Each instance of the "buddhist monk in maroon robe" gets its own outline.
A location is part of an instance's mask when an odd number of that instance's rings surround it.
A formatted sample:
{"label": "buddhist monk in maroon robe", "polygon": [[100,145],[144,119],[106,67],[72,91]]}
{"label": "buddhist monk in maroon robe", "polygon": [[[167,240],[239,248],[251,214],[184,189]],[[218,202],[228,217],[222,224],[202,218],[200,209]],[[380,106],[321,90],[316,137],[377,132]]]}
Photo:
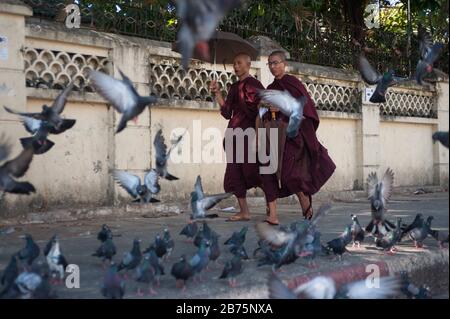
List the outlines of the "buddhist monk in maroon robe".
{"label": "buddhist monk in maroon robe", "polygon": [[[240,129],[244,130],[249,129],[255,134],[256,119],[258,114],[258,107],[260,100],[257,96],[257,90],[264,89],[261,83],[249,74],[251,63],[251,58],[245,54],[238,54],[234,60],[234,70],[239,79],[239,81],[231,86],[225,101],[216,82],[212,81],[210,88],[220,106],[220,111],[222,116],[229,121],[228,125],[228,129]],[[224,188],[225,192],[233,193],[237,197],[240,208],[240,212],[231,217],[228,221],[245,221],[250,219],[250,214],[246,199],[247,190],[256,187],[262,187],[262,182],[259,173],[259,165],[256,156],[256,149],[254,149],[254,161],[249,156],[249,146],[253,141],[246,137],[240,142],[244,143],[243,162],[238,161],[236,155],[236,145],[238,137],[233,137],[233,150],[227,148],[224,140],[225,153],[234,155],[232,161],[227,160],[227,164],[224,179]]]}
{"label": "buddhist monk in maroon robe", "polygon": [[319,142],[316,135],[316,131],[319,125],[319,118],[315,106],[304,85],[295,77],[285,73],[286,61],[285,54],[281,51],[275,51],[269,56],[268,63],[271,72],[275,78],[273,82],[267,89],[288,91],[295,99],[305,95],[307,99],[299,132],[295,138],[288,138],[285,133],[289,118],[280,112],[275,106],[271,106],[268,112],[264,116],[260,126],[267,128],[275,115],[277,121],[282,127],[279,145],[281,149],[279,153],[279,174],[261,175],[267,203],[267,212],[268,216],[266,220],[269,224],[279,224],[276,209],[276,199],[296,194],[299,199],[303,214],[308,220],[313,216],[312,203],[312,195],[319,191],[333,173],[336,167],[325,148]]}

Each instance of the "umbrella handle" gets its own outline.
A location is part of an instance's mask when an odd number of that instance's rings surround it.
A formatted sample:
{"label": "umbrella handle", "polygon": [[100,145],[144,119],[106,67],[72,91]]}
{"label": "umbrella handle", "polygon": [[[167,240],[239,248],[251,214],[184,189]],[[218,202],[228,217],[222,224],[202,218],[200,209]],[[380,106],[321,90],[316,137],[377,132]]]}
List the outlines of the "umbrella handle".
{"label": "umbrella handle", "polygon": [[276,112],[274,111],[271,112],[272,118],[272,120],[276,120]]}

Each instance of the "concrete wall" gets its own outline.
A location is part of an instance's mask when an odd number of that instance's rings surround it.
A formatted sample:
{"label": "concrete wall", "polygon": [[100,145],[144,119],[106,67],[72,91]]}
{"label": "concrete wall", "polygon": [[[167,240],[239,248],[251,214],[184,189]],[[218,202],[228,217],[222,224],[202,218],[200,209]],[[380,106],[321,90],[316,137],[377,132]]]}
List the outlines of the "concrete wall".
{"label": "concrete wall", "polygon": [[[130,200],[125,192],[114,183],[110,173],[115,169],[124,169],[141,176],[154,165],[153,139],[158,128],[162,128],[168,147],[174,136],[188,130],[179,148],[174,151],[175,158],[190,153],[191,163],[169,163],[169,171],[181,179],[175,182],[161,181],[162,190],[158,198],[164,200],[188,198],[197,176],[201,174],[205,191],[211,193],[222,192],[225,161],[218,163],[201,163],[202,155],[212,138],[205,129],[212,128],[223,137],[227,122],[220,114],[217,105],[211,102],[176,99],[162,99],[158,105],[140,115],[137,123],[129,122],[128,128],[118,135],[113,134],[121,116],[107,105],[97,94],[84,91],[71,94],[63,116],[78,120],[74,128],[61,135],[49,137],[57,144],[49,153],[35,157],[30,169],[23,179],[32,182],[38,191],[35,195],[27,196],[6,195],[0,203],[0,216],[9,216],[31,211],[42,211],[60,206],[66,207],[107,205]],[[430,91],[420,93],[421,88],[409,88],[404,90],[436,97],[437,119],[380,116],[380,107],[366,102],[362,97],[365,87],[358,74],[353,72],[291,62],[289,72],[296,75],[305,83],[312,83],[314,90],[325,90],[317,96],[332,103],[347,99],[357,90],[360,110],[319,111],[321,122],[317,133],[320,141],[326,147],[337,166],[336,172],[322,190],[327,191],[362,189],[368,173],[372,171],[382,172],[388,166],[395,170],[395,186],[418,185],[448,185],[448,150],[437,144],[433,145],[430,136],[435,130],[448,130],[448,81],[440,82]],[[171,51],[169,43],[160,42],[97,32],[85,29],[69,30],[60,25],[27,19],[31,11],[25,7],[0,3],[0,34],[9,38],[9,57],[7,61],[0,60],[0,85],[4,84],[14,92],[0,96],[2,103],[18,110],[36,111],[45,103],[49,103],[59,94],[58,90],[25,87],[25,79],[33,56],[44,50],[79,55],[80,59],[102,63],[102,69],[119,78],[118,67],[131,78],[142,95],[155,90],[149,86],[155,76],[151,65],[162,65],[170,82],[169,69],[179,63],[179,55]],[[6,134],[13,145],[13,157],[21,150],[18,138],[28,136],[18,118],[0,109],[0,133]],[[251,73],[260,79],[267,86],[273,79],[265,64],[267,57],[263,56],[254,63]],[[214,69],[211,65],[193,62],[202,75]],[[215,69],[223,75],[231,70],[231,66],[217,65]],[[74,69],[82,75],[85,65],[74,65]],[[201,140],[201,148],[194,147],[194,140]],[[209,79],[200,84],[207,88]],[[225,159],[221,148],[219,157]]]}

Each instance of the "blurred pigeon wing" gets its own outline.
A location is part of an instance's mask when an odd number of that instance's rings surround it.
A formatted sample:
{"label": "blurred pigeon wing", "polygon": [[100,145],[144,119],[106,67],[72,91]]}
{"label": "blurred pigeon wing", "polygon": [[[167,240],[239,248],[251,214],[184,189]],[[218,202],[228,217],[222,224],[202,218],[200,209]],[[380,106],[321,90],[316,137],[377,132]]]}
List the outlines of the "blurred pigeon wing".
{"label": "blurred pigeon wing", "polygon": [[74,82],[71,82],[63,91],[63,92],[58,95],[58,96],[55,100],[52,106],[53,111],[58,114],[61,114],[63,111],[67,101],[67,98],[74,86]]}
{"label": "blurred pigeon wing", "polygon": [[389,168],[388,168],[385,173],[381,182],[381,194],[384,201],[388,201],[391,197],[394,180],[394,175],[393,171]]}
{"label": "blurred pigeon wing", "polygon": [[381,79],[382,75],[374,69],[367,59],[362,55],[360,55],[358,61],[358,68],[362,77],[365,82],[371,85],[377,84]]}
{"label": "blurred pigeon wing", "polygon": [[100,72],[95,71],[91,71],[90,78],[94,85],[100,95],[113,105],[116,110],[120,113],[124,113],[131,109],[136,105],[137,101],[137,96],[129,86],[123,81],[117,80],[112,77]]}
{"label": "blurred pigeon wing", "polygon": [[24,113],[15,111],[5,106],[4,107],[4,108],[7,112],[12,114],[19,115],[26,117],[29,117],[42,120],[45,120],[44,115],[43,117],[41,113]]}
{"label": "blurred pigeon wing", "polygon": [[309,299],[333,299],[336,294],[336,290],[335,283],[330,277],[319,276],[306,283],[301,285],[295,289],[294,293],[298,295],[301,294],[305,295]]}
{"label": "blurred pigeon wing", "polygon": [[202,186],[201,178],[200,175],[198,175],[195,184],[195,191],[197,194],[197,200],[203,199],[204,198],[204,194]]}
{"label": "blurred pigeon wing", "polygon": [[269,298],[272,299],[297,299],[297,297],[280,279],[274,274],[272,274],[269,279],[268,285],[269,287]]}
{"label": "blurred pigeon wing", "polygon": [[256,226],[256,230],[260,238],[265,240],[272,244],[277,246],[281,246],[286,243],[294,239],[296,234],[292,233],[288,233],[278,230],[277,230],[265,223],[258,223]]}
{"label": "blurred pigeon wing", "polygon": [[146,174],[144,178],[144,182],[146,186],[150,191],[152,194],[156,194],[159,193],[160,189],[160,186],[158,182],[159,176],[157,172],[153,169]]}
{"label": "blurred pigeon wing", "polygon": [[371,172],[373,173],[370,173],[367,179],[368,189],[368,198],[372,198],[375,196],[376,186],[378,183],[378,178],[376,173],[375,172]]}
{"label": "blurred pigeon wing", "polygon": [[23,176],[28,169],[33,157],[34,152],[33,148],[27,148],[29,149],[24,149],[16,158],[8,162],[4,165],[9,173],[18,178]]}
{"label": "blurred pigeon wing", "polygon": [[138,195],[136,188],[140,185],[140,178],[134,175],[127,173],[123,171],[115,171],[114,174],[114,178],[118,181],[119,185],[123,187],[132,197],[136,198]]}
{"label": "blurred pigeon wing", "polygon": [[7,142],[3,135],[1,135],[0,138],[0,162],[5,159],[9,156],[11,147]]}
{"label": "blurred pigeon wing", "polygon": [[26,130],[31,134],[32,134],[36,133],[39,129],[43,121],[29,117],[22,117],[22,121]]}
{"label": "blurred pigeon wing", "polygon": [[395,296],[399,291],[401,284],[400,278],[394,277],[379,278],[379,287],[368,287],[366,280],[362,280],[357,282],[348,284],[347,287],[348,290],[347,295],[350,299],[385,299],[391,296]]}
{"label": "blurred pigeon wing", "polygon": [[287,116],[290,116],[292,113],[292,106],[298,104],[298,101],[290,95],[287,91],[271,90],[259,90],[258,94],[264,102],[275,106],[279,108],[281,112]]}

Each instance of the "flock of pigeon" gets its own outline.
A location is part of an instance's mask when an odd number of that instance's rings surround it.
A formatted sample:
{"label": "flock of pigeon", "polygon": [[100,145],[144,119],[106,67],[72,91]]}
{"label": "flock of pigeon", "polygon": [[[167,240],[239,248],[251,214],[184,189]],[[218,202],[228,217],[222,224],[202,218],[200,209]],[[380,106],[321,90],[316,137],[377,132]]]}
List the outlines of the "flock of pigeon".
{"label": "flock of pigeon", "polygon": [[[406,272],[399,276],[382,278],[381,289],[369,289],[361,282],[356,282],[337,289],[335,282],[329,277],[317,277],[292,291],[274,274],[282,266],[295,262],[300,257],[308,260],[308,266],[313,267],[316,256],[333,254],[341,258],[350,242],[359,246],[368,233],[374,238],[375,245],[388,253],[394,253],[396,245],[407,235],[412,239],[417,247],[421,247],[425,238],[432,235],[442,246],[449,241],[448,233],[431,229],[432,215],[426,219],[419,213],[410,225],[404,224],[398,218],[395,224],[388,220],[385,215],[393,184],[393,173],[389,168],[380,181],[375,173],[369,175],[367,182],[372,214],[371,222],[364,229],[359,223],[357,216],[352,215],[352,223],[346,226],[343,234],[323,245],[320,240],[317,222],[331,209],[330,205],[322,205],[312,219],[299,221],[277,229],[264,223],[255,225],[259,238],[258,247],[253,254],[254,259],[259,255],[258,266],[271,265],[274,271],[269,280],[269,297],[274,298],[385,298],[403,292],[407,297],[421,298],[429,296],[426,287],[417,287],[411,283]],[[157,235],[153,243],[141,253],[140,239],[134,239],[131,251],[124,254],[119,264],[113,261],[116,251],[111,230],[105,224],[96,238],[102,243],[93,255],[108,263],[101,292],[105,298],[122,298],[125,293],[125,280],[119,273],[133,271],[135,280],[148,286],[148,294],[155,294],[154,285],[158,285],[160,276],[165,274],[163,262],[170,256],[175,244],[166,228],[162,237]],[[43,251],[45,262],[39,261],[40,248],[27,233],[25,247],[13,255],[0,278],[1,287],[0,298],[55,298],[51,283],[64,280],[67,262],[62,254],[57,235],[53,236]],[[72,128],[77,121],[60,117],[74,84],[69,84],[56,99],[51,107],[44,104],[40,113],[17,112],[5,106],[7,112],[21,116],[25,129],[33,136],[20,139],[23,149],[17,157],[4,163],[0,168],[0,191],[8,193],[29,194],[36,190],[31,183],[15,181],[26,173],[34,155],[47,153],[55,144],[47,138],[51,134],[60,134]],[[171,274],[176,280],[177,286],[185,288],[185,282],[190,279],[199,280],[210,261],[217,261],[220,254],[219,235],[209,227],[205,220],[200,230],[195,219],[218,217],[205,213],[223,199],[232,195],[227,193],[208,196],[204,194],[199,175],[191,195],[192,220],[180,232],[192,240],[198,251],[189,258],[184,254],[172,267]],[[227,12],[238,5],[240,1],[213,0],[187,1],[176,1],[178,17],[181,23],[178,36],[185,68],[194,49],[207,53],[207,43],[220,21]],[[139,95],[129,78],[119,70],[122,81],[100,72],[91,71],[89,77],[97,92],[122,115],[116,133],[123,131],[129,121],[137,118],[146,107],[157,102],[157,97]],[[159,177],[172,181],[179,179],[168,172],[167,163],[170,153],[181,140],[181,135],[168,151],[160,128],[155,136],[156,168],[147,171],[142,181],[138,176],[118,170],[113,173],[115,179],[138,203],[158,202],[154,196],[160,192]],[[305,98],[296,100],[286,92],[265,90],[259,92],[262,101],[276,106],[290,118],[287,130],[288,137],[294,137],[301,123]],[[244,227],[224,242],[234,257],[225,264],[221,278],[228,278],[231,287],[236,286],[236,278],[243,270],[242,260],[249,258],[243,246],[248,228]],[[358,66],[364,80],[369,84],[378,84],[370,101],[376,103],[384,103],[387,88],[404,80],[397,78],[391,70],[381,75],[370,64],[364,56],[360,56]],[[442,44],[433,44],[429,35],[421,26],[419,30],[421,59],[417,66],[415,78],[420,85],[425,76],[433,72],[433,66],[442,48]],[[10,145],[0,136],[0,164],[10,156]],[[448,132],[435,132],[432,140],[438,140],[448,148]],[[260,108],[260,116],[268,109]]]}

